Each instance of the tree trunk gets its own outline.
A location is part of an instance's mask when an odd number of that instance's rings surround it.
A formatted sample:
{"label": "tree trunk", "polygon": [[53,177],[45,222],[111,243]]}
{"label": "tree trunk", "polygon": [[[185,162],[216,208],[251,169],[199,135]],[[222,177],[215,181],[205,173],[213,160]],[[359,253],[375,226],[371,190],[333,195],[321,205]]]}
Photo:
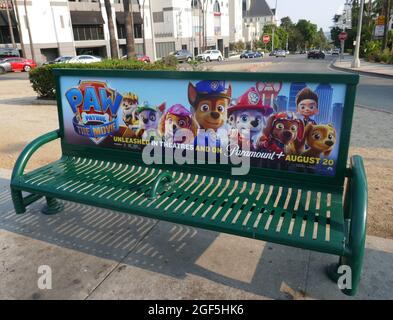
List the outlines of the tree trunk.
{"label": "tree trunk", "polygon": [[125,17],[125,23],[126,39],[127,57],[130,58],[135,56],[135,47],[134,30],[133,13],[132,9],[132,5],[129,0],[123,0],[124,9]]}
{"label": "tree trunk", "polygon": [[26,21],[29,39],[30,44],[31,56],[34,61],[36,61],[35,56],[33,44],[31,31],[29,21],[27,7],[27,2],[28,1],[24,0],[24,5]]}
{"label": "tree trunk", "polygon": [[105,7],[108,21],[108,25],[110,41],[110,45],[111,57],[113,59],[118,59],[119,57],[119,53],[118,46],[115,33],[114,23],[112,15],[112,9],[111,5],[110,0],[104,0]]}
{"label": "tree trunk", "polygon": [[25,47],[24,45],[23,38],[21,30],[21,26],[19,12],[18,6],[16,3],[14,6],[13,0],[11,1],[13,8],[15,8],[16,14],[15,14],[17,22],[17,26],[19,35],[19,39],[21,47],[22,52],[22,56],[25,57],[26,57]]}
{"label": "tree trunk", "polygon": [[383,50],[387,48],[388,42],[389,28],[390,16],[391,0],[386,0],[385,15],[385,24],[383,42]]}
{"label": "tree trunk", "polygon": [[8,24],[11,40],[13,47],[14,49],[16,46],[15,40],[14,36],[12,23],[10,13],[10,11],[11,7],[10,9],[7,3],[7,9],[6,7],[7,14]]}

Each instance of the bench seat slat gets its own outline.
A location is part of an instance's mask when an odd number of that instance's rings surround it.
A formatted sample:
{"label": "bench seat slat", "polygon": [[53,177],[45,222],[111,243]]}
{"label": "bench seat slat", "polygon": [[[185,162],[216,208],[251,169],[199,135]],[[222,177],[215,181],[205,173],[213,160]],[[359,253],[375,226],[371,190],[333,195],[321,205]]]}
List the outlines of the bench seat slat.
{"label": "bench seat slat", "polygon": [[161,191],[155,199],[149,198],[151,187],[163,170],[157,168],[130,164],[101,161],[77,157],[65,157],[60,160],[26,174],[19,181],[19,189],[34,193],[49,194],[62,199],[72,199],[79,202],[170,221],[253,238],[285,244],[290,243],[295,246],[307,248],[316,248],[321,251],[340,255],[344,250],[344,224],[341,191],[329,194],[320,190],[299,189],[294,187],[246,182],[240,180],[198,175],[179,171],[171,172],[174,182],[174,187]]}

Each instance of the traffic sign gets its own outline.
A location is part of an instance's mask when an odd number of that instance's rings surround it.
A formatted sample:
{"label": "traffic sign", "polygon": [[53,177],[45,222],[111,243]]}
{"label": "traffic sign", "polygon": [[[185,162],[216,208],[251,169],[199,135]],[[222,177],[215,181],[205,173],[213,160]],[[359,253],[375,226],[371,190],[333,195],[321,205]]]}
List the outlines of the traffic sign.
{"label": "traffic sign", "polygon": [[385,17],[386,16],[382,15],[377,18],[377,23],[375,24],[380,25],[385,25]]}
{"label": "traffic sign", "polygon": [[270,41],[270,36],[269,35],[265,35],[264,37],[263,35],[263,42],[265,43],[269,43]]}
{"label": "traffic sign", "polygon": [[343,41],[347,40],[348,36],[349,35],[345,32],[341,32],[339,35],[339,40],[342,41]]}

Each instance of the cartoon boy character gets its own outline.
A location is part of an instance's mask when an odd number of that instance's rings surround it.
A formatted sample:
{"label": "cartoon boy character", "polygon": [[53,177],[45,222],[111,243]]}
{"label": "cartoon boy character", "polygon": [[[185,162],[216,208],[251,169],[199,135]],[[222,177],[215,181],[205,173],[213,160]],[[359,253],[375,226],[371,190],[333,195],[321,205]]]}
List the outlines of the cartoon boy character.
{"label": "cartoon boy character", "polygon": [[192,107],[193,116],[199,126],[198,136],[196,140],[198,145],[222,147],[221,141],[227,140],[227,134],[225,128],[227,117],[227,110],[231,100],[232,92],[231,84],[227,88],[225,81],[212,80],[205,80],[197,83],[194,87],[193,83],[189,83],[188,90],[188,96],[189,102]]}
{"label": "cartoon boy character", "polygon": [[122,119],[125,125],[121,125],[119,128],[119,132],[122,137],[132,138],[136,136],[136,132],[139,126],[138,121],[137,113],[138,103],[138,96],[131,92],[129,92],[123,95],[122,106]]}
{"label": "cartoon boy character", "polygon": [[[258,138],[262,133],[265,121],[263,117],[267,117],[275,111],[269,106],[263,105],[263,100],[256,88],[252,87],[247,91],[236,101],[237,102],[228,108],[228,122],[231,127],[231,133],[235,132],[239,145],[244,147],[246,142],[250,149],[255,149],[256,143]],[[246,133],[249,137],[244,136]],[[233,135],[230,137],[234,138]]]}
{"label": "cartoon boy character", "polygon": [[318,95],[310,89],[311,88],[306,87],[298,93],[296,99],[297,113],[303,116],[303,120],[304,126],[308,126],[306,125],[310,123],[316,125],[316,121],[311,118],[312,116],[317,115],[319,111],[318,108]]}
{"label": "cartoon boy character", "polygon": [[139,127],[137,132],[137,136],[145,140],[152,136],[159,136],[157,131],[160,119],[165,109],[165,102],[158,106],[153,106],[146,102],[142,103],[144,104],[137,108],[137,115],[139,122]]}

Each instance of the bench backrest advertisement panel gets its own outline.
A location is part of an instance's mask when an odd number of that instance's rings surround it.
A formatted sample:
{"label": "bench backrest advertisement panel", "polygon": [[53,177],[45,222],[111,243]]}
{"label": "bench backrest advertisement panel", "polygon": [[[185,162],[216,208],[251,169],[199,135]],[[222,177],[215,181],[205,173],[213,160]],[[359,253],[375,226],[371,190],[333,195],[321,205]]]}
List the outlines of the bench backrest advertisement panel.
{"label": "bench backrest advertisement panel", "polygon": [[67,144],[85,145],[103,148],[105,153],[115,149],[128,150],[132,152],[142,152],[146,146],[151,146],[187,152],[202,152],[214,155],[217,161],[222,164],[232,163],[224,160],[234,155],[249,158],[251,167],[267,168],[325,176],[335,176],[336,170],[344,106],[346,94],[346,85],[325,83],[245,81],[162,79],[84,77],[62,76],[60,80],[61,103],[63,118],[64,137]]}

